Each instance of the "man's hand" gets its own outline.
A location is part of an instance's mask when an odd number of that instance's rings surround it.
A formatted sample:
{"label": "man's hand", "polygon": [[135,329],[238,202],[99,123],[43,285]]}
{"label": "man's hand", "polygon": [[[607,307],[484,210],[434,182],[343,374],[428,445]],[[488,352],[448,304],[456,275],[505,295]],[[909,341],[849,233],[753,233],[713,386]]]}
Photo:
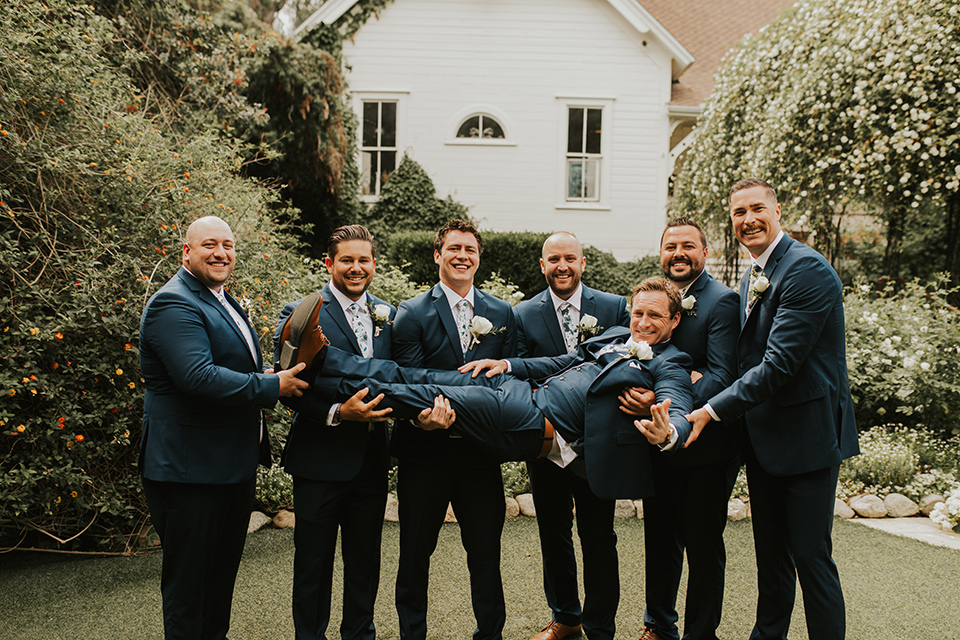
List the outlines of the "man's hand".
{"label": "man's hand", "polygon": [[672,431],[670,424],[669,414],[668,410],[671,403],[670,398],[661,403],[650,406],[650,413],[653,420],[642,419],[633,421],[636,427],[648,440],[652,444],[658,445],[669,441]]}
{"label": "man's hand", "polygon": [[655,401],[655,392],[639,387],[628,387],[623,390],[618,397],[620,404],[620,410],[629,415],[638,416],[651,416],[651,408]]}
{"label": "man's hand", "polygon": [[685,416],[692,428],[691,432],[683,446],[686,448],[697,439],[704,428],[712,419],[708,411],[704,408],[700,408]]}
{"label": "man's hand", "polygon": [[301,397],[303,394],[303,390],[309,387],[309,383],[296,377],[296,375],[305,369],[306,363],[298,363],[297,365],[289,369],[276,373],[279,379],[280,386],[279,397],[288,397],[292,396]]}
{"label": "man's hand", "polygon": [[471,378],[477,377],[482,371],[487,370],[486,377],[490,378],[496,375],[507,372],[508,363],[504,360],[482,359],[468,362],[457,369],[462,373],[472,372]]}
{"label": "man's hand", "polygon": [[423,410],[417,417],[417,426],[424,430],[429,431],[440,429],[447,429],[454,423],[456,418],[455,413],[447,399],[442,395],[435,398],[434,406]]}
{"label": "man's hand", "polygon": [[369,394],[369,388],[364,387],[340,405],[340,421],[356,421],[361,422],[380,421],[384,421],[388,419],[387,415],[392,411],[392,407],[380,410],[375,410],[375,407],[384,399],[384,394],[380,394],[368,402],[362,401]]}

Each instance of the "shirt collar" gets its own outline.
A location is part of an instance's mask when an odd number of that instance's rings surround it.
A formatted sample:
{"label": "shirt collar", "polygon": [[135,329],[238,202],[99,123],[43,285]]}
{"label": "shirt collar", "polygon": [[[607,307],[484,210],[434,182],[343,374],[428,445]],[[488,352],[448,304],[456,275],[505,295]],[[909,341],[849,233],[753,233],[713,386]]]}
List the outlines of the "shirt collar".
{"label": "shirt collar", "polygon": [[688,293],[695,283],[702,277],[705,272],[705,268],[694,280],[684,287],[679,289],[681,297],[686,297]]}
{"label": "shirt collar", "polygon": [[475,287],[472,285],[466,296],[461,296],[441,281],[440,285],[452,310],[454,309],[461,299],[467,300],[471,309],[475,308]]}
{"label": "shirt collar", "polygon": [[344,294],[335,286],[331,283],[329,286],[330,291],[341,307],[346,314],[349,307],[355,302],[359,305],[362,311],[368,313],[367,306],[367,295],[366,291],[357,301],[353,301]]}
{"label": "shirt collar", "polygon": [[753,263],[759,265],[761,269],[764,269],[771,255],[784,236],[784,233],[781,229],[774,240],[760,256],[753,260]]}
{"label": "shirt collar", "polygon": [[583,286],[582,282],[568,299],[564,300],[558,297],[552,289],[548,287],[549,293],[554,306],[555,310],[559,310],[560,305],[565,302],[570,304],[570,306],[579,312],[581,308],[582,296],[582,290]]}

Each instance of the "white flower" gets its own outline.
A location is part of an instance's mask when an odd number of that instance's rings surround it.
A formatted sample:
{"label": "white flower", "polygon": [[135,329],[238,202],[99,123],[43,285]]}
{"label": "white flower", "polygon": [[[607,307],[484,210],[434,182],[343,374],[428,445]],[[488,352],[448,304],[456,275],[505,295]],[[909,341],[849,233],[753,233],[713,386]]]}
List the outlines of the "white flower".
{"label": "white flower", "polygon": [[598,319],[589,314],[582,315],[579,323],[576,327],[577,332],[582,336],[586,337],[595,335],[603,329],[598,326]]}
{"label": "white flower", "polygon": [[758,294],[762,294],[769,286],[769,279],[765,275],[761,275],[756,281],[754,285],[754,289]]}
{"label": "white flower", "polygon": [[472,336],[472,340],[468,349],[478,344],[483,336],[504,331],[505,327],[499,329],[495,329],[491,321],[484,317],[475,315],[471,321],[469,327],[469,331]]}
{"label": "white flower", "polygon": [[373,307],[372,317],[375,322],[385,322],[389,320],[390,310],[389,306],[385,304],[378,304]]}
{"label": "white flower", "polygon": [[683,298],[681,304],[683,310],[686,315],[696,316],[696,300],[695,296],[691,295]]}
{"label": "white flower", "polygon": [[632,357],[636,358],[639,360],[649,360],[653,358],[654,354],[652,349],[647,342],[643,341],[636,342],[631,339],[627,342],[628,354]]}

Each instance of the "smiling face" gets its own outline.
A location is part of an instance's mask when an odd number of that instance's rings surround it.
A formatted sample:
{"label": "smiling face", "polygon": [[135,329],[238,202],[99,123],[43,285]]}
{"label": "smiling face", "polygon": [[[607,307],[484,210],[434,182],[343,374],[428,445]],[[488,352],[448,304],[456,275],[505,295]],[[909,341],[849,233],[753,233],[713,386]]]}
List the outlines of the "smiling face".
{"label": "smiling face", "polygon": [[371,283],[375,273],[376,260],[373,256],[373,245],[367,240],[346,240],[336,245],[336,255],[325,259],[326,268],[331,277],[331,283],[342,293],[350,299],[356,301],[363,295]]}
{"label": "smiling face", "polygon": [[548,238],[544,244],[540,263],[541,269],[551,290],[561,299],[568,299],[578,288],[585,265],[585,261],[580,243],[574,236],[564,233],[557,233]]}
{"label": "smiling face", "polygon": [[676,283],[678,287],[684,287],[694,280],[703,272],[708,252],[707,248],[703,243],[700,233],[695,227],[683,225],[667,228],[662,236],[660,253],[661,267],[665,276]]}
{"label": "smiling face", "polygon": [[637,342],[644,341],[650,345],[654,345],[668,340],[679,323],[681,316],[680,312],[670,315],[670,300],[666,293],[659,291],[639,291],[633,298],[631,308],[630,330],[632,339]]}
{"label": "smiling face", "polygon": [[473,284],[474,277],[480,262],[480,253],[479,244],[476,237],[471,233],[451,229],[446,235],[440,250],[435,250],[434,260],[439,266],[439,277],[441,282],[462,296],[466,295]]}
{"label": "smiling face", "polygon": [[771,190],[762,186],[753,186],[730,194],[731,219],[734,233],[738,240],[749,252],[755,258],[761,255],[776,238],[781,229],[780,223],[781,207]]}
{"label": "smiling face", "polygon": [[209,288],[218,290],[229,278],[234,268],[236,255],[233,234],[230,228],[222,219],[213,216],[198,219],[188,227],[182,257],[182,264],[203,284]]}

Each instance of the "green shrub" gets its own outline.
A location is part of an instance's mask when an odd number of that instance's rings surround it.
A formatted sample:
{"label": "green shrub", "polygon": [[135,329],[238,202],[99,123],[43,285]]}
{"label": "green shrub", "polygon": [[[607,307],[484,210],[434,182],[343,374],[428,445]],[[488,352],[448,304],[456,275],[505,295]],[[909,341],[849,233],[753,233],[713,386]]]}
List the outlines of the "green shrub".
{"label": "green shrub", "polygon": [[893,491],[895,487],[906,485],[917,474],[919,457],[908,443],[897,437],[898,431],[882,427],[876,427],[860,434],[860,455],[845,460],[841,467],[841,475],[845,482],[859,483],[866,487],[870,487],[882,493]]}
{"label": "green shrub", "polygon": [[256,507],[260,510],[268,513],[275,514],[282,510],[293,510],[293,477],[286,473],[281,466],[275,465],[267,469],[263,467],[258,467],[255,501]]}
{"label": "green shrub", "polygon": [[531,489],[526,463],[522,462],[507,462],[501,464],[501,470],[505,496],[512,497],[524,493],[529,493]]}

